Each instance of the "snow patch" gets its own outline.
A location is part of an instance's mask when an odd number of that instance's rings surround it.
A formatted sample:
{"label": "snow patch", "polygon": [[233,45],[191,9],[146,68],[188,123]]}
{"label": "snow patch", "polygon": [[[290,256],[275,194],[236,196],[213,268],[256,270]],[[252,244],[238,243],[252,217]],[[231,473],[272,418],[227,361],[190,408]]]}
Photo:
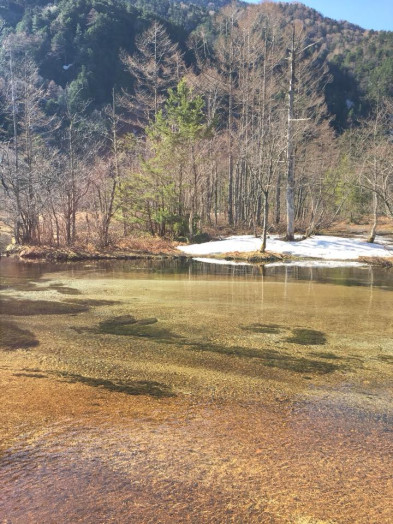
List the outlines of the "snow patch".
{"label": "snow patch", "polygon": [[367,265],[363,263],[354,261],[348,261],[326,260],[312,260],[308,261],[304,260],[297,260],[299,261],[280,262],[276,262],[270,263],[263,265],[266,267],[294,267],[317,268],[330,268],[353,267],[367,267]]}
{"label": "snow patch", "polygon": [[[267,239],[267,251],[299,257],[320,259],[327,260],[355,260],[361,257],[384,257],[393,256],[393,245],[370,244],[359,238],[346,238],[331,236],[321,236],[308,237],[308,239],[289,242],[282,241],[276,236],[272,236]],[[240,252],[244,253],[249,252],[259,251],[261,246],[261,239],[250,235],[244,235],[240,236],[232,236],[223,240],[178,247],[179,250],[187,254],[198,256],[220,254],[234,252]]]}
{"label": "snow patch", "polygon": [[197,257],[199,258],[193,258],[192,260],[194,261],[213,264],[221,265],[242,266],[248,266],[253,265],[247,262],[238,262],[226,260],[210,258],[201,258]]}

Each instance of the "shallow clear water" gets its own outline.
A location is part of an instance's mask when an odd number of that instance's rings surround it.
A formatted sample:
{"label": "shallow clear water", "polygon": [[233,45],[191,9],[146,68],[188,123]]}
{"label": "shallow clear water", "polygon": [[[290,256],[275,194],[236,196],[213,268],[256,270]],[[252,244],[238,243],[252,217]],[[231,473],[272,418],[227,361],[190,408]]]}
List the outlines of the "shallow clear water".
{"label": "shallow clear water", "polygon": [[213,266],[195,262],[169,261],[102,262],[55,265],[0,261],[2,304],[2,350],[0,354],[1,417],[0,440],[0,520],[7,522],[302,522],[392,522],[393,514],[388,502],[393,494],[391,468],[392,458],[393,272],[368,268],[266,268]]}

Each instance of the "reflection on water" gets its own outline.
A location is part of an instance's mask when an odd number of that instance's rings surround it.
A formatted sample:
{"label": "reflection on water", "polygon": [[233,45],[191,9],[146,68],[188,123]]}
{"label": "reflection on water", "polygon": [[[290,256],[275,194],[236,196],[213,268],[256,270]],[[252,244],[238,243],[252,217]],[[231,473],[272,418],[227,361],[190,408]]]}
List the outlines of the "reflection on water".
{"label": "reflection on water", "polygon": [[[292,266],[238,266],[206,264],[192,260],[180,258],[180,259],[121,261],[77,262],[67,263],[26,263],[14,260],[1,259],[0,289],[6,289],[14,284],[20,287],[29,285],[37,289],[34,282],[45,274],[52,274],[67,271],[69,278],[82,275],[95,278],[97,272],[103,272],[115,278],[124,278],[128,275],[132,278],[144,278],[147,272],[150,278],[160,278],[164,275],[168,277],[171,275],[176,278],[213,278],[226,279],[231,278],[251,280],[286,281],[308,281],[348,286],[356,286],[375,287],[393,290],[393,271],[369,266],[328,267]],[[77,294],[79,290],[73,290],[62,283],[57,285],[60,292]],[[51,283],[51,287],[56,288],[56,283]]]}
{"label": "reflection on water", "polygon": [[319,522],[389,523],[393,518],[387,501],[393,496],[390,464],[392,457],[393,272],[369,268],[329,268],[216,266],[186,260],[78,263],[66,264],[26,264],[10,260],[0,261],[2,304],[1,328],[5,333],[0,350],[0,386],[3,393],[0,433],[0,521],[16,523],[35,522],[261,522],[311,524]]}

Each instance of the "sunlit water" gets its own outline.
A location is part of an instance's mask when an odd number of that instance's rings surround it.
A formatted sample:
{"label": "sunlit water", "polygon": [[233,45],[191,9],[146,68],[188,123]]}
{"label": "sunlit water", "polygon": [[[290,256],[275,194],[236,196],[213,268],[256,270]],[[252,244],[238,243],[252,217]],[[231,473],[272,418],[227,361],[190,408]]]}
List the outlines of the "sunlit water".
{"label": "sunlit water", "polygon": [[392,458],[393,272],[368,268],[290,268],[217,267],[194,262],[149,261],[58,265],[19,263],[5,259],[0,262],[2,305],[0,367],[1,406],[0,451],[0,522],[13,523],[113,522],[158,523],[188,522],[197,523],[392,523]]}

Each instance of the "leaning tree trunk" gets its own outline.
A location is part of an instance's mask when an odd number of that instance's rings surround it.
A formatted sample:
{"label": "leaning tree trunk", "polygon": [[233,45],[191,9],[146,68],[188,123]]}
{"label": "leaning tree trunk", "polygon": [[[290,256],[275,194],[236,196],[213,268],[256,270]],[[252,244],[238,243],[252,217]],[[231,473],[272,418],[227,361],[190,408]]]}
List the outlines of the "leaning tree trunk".
{"label": "leaning tree trunk", "polygon": [[373,195],[373,222],[372,226],[368,240],[369,243],[374,243],[376,235],[378,220],[378,196],[376,192],[374,192]]}

